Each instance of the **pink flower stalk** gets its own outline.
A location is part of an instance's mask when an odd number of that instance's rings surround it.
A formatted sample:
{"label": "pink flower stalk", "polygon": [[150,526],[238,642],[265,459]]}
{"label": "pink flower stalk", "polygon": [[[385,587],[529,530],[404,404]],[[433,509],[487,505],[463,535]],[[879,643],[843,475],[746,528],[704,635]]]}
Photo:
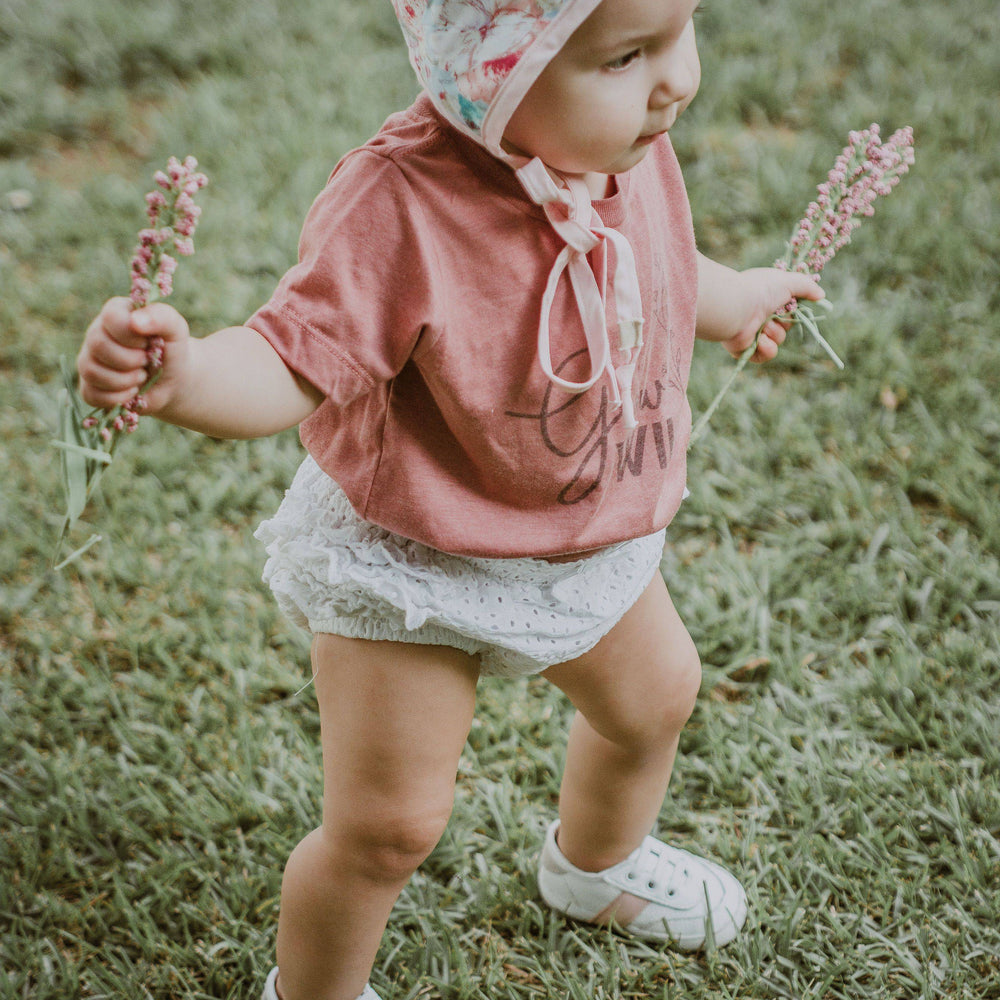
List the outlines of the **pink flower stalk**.
{"label": "pink flower stalk", "polygon": [[[166,171],[157,171],[153,178],[158,187],[146,195],[148,226],[139,232],[139,241],[131,262],[131,280],[130,301],[133,309],[141,308],[171,295],[178,256],[191,256],[194,252],[193,236],[202,210],[194,202],[194,196],[207,182],[207,176],[197,171],[197,159],[189,156],[182,162],[173,156],[169,159]],[[136,429],[139,412],[142,408],[141,395],[152,383],[162,365],[163,344],[151,342],[148,352],[150,377],[137,396],[111,418],[111,429],[130,433]]]}
{"label": "pink flower stalk", "polygon": [[867,130],[850,132],[848,144],[837,158],[825,182],[818,186],[816,200],[810,203],[791,240],[784,256],[774,264],[779,268],[809,274],[818,280],[824,267],[851,238],[863,219],[874,214],[876,199],[889,194],[914,162],[913,133],[910,127],[899,129],[886,141],[881,141],[879,124],[872,124]]}
{"label": "pink flower stalk", "polygon": [[173,156],[169,159],[166,171],[157,171],[153,179],[159,188],[146,195],[148,226],[139,232],[139,242],[132,260],[132,285],[130,297],[133,308],[141,308],[170,294],[172,290],[172,277],[177,263],[170,251],[182,256],[189,256],[194,253],[193,236],[202,210],[194,203],[194,196],[207,182],[206,175],[197,171],[197,160],[189,156],[182,162]]}
{"label": "pink flower stalk", "polygon": [[[165,345],[161,337],[148,339],[146,354],[147,380],[132,399],[108,412],[101,410],[87,410],[78,393],[75,371],[63,359],[62,372],[64,387],[60,417],[60,435],[54,443],[61,449],[63,478],[67,508],[56,550],[57,556],[71,528],[83,512],[104,469],[110,463],[120,435],[134,433],[147,402],[144,394],[156,381],[163,366]],[[202,210],[194,202],[194,196],[207,182],[205,175],[197,171],[197,161],[191,156],[181,161],[171,156],[165,171],[157,171],[154,176],[156,188],[145,196],[147,225],[138,233],[138,241],[130,265],[131,285],[129,299],[134,310],[170,296],[179,257],[194,254],[193,236]],[[101,536],[93,535],[88,543],[58,564],[59,569],[80,557]]]}
{"label": "pink flower stalk", "polygon": [[[787,246],[784,256],[774,263],[776,268],[807,274],[818,280],[824,267],[851,238],[863,218],[873,216],[875,200],[890,193],[914,162],[913,132],[911,127],[901,128],[883,143],[878,124],[872,124],[867,130],[849,132],[848,144],[837,158],[825,182],[818,186],[816,200],[810,203]],[[830,309],[829,300],[800,303],[793,299],[771,318],[790,323],[808,332],[840,369],[845,366],[819,331],[817,308]],[[755,352],[761,335],[759,330],[757,336],[740,357],[729,378],[693,427],[688,448],[705,432],[711,417],[743,368]]]}

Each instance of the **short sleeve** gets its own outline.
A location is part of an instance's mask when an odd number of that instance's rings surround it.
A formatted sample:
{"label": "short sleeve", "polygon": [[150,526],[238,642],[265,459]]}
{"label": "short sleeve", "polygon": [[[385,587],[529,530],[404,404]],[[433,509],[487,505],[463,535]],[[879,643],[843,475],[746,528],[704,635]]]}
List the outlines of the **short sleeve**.
{"label": "short sleeve", "polygon": [[284,275],[271,299],[246,322],[265,337],[290,368],[310,382],[335,403],[344,405],[398,374],[410,357],[423,330],[434,323],[433,245],[418,204],[400,168],[388,156],[357,149],[340,162],[309,211],[299,242],[299,262]]}

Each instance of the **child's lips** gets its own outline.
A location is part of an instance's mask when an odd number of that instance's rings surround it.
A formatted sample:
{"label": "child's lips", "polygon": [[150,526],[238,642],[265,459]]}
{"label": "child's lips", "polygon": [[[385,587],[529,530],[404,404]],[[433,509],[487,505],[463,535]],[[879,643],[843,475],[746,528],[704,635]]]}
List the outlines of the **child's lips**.
{"label": "child's lips", "polygon": [[676,121],[678,115],[675,109],[668,109],[667,113],[661,117],[659,125],[652,130],[639,136],[638,142],[643,145],[648,145],[668,132]]}

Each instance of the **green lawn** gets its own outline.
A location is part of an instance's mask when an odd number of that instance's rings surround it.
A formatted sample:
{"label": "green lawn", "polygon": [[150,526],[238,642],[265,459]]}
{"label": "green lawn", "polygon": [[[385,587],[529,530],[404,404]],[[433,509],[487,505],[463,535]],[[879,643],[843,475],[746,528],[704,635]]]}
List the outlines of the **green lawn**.
{"label": "green lawn", "polygon": [[[705,659],[704,687],[660,822],[683,844],[723,860],[745,878],[753,908],[745,935],[723,951],[693,957],[660,952],[550,915],[535,899],[533,861],[554,802],[568,709],[543,682],[484,682],[447,837],[402,897],[372,980],[385,998],[535,998],[1000,998],[1000,300],[1000,23],[993,0],[965,0],[960,9],[924,0],[829,4],[790,0],[710,0],[699,22],[705,77],[701,94],[675,131],[703,249],[737,267],[772,261],[852,127],[914,125],[918,165],[823,278],[837,309],[826,332],[848,367],[839,373],[811,343],[791,342],[774,365],[744,372],[691,457],[691,495],[671,529],[663,571]],[[106,296],[127,290],[127,266],[151,173],[170,155],[195,154],[211,177],[196,260],[178,272],[176,301],[198,331],[245,320],[293,259],[301,218],[335,161],[416,92],[388,2],[185,0],[0,0],[0,895],[0,998],[255,999],[271,960],[282,861],[319,814],[319,751],[305,640],[281,620],[262,584],[254,524],[275,506],[301,455],[294,433],[254,443],[215,442],[148,421],[121,451],[75,540],[98,530],[105,539],[62,574],[48,570],[62,505],[53,434],[58,367]],[[699,347],[690,391],[696,412],[705,408],[732,364],[718,348]]]}

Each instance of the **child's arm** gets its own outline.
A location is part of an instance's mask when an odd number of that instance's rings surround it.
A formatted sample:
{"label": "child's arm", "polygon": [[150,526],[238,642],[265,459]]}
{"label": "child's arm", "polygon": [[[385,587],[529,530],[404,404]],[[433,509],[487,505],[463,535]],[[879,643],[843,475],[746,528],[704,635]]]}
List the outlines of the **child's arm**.
{"label": "child's arm", "polygon": [[246,327],[226,328],[201,339],[190,337],[187,322],[174,308],[161,302],[133,312],[125,298],[109,300],[89,328],[77,359],[81,398],[91,406],[108,409],[131,399],[148,378],[146,347],[151,336],[164,338],[163,366],[157,382],[143,394],[147,405],[143,411],[175,424],[218,438],[251,438],[269,435],[297,424],[315,410],[323,398],[321,392],[289,369],[268,342],[258,332]]}
{"label": "child's arm", "polygon": [[739,272],[698,254],[697,336],[702,339],[719,342],[735,357],[739,357],[763,326],[763,331],[752,361],[766,361],[775,358],[779,345],[785,340],[786,324],[767,319],[792,299],[822,300],[824,292],[810,276],[771,268],[757,268]]}

